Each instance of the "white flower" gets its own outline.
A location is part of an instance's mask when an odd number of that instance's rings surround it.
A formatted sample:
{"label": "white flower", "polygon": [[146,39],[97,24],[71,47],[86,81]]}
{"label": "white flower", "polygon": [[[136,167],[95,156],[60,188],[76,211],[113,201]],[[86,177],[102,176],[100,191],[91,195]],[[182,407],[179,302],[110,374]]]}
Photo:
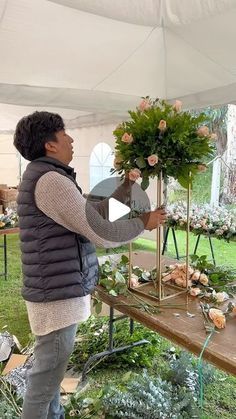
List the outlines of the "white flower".
{"label": "white flower", "polygon": [[217,292],[219,293],[215,293],[214,297],[216,300],[216,301],[220,303],[225,301],[229,299],[229,295],[225,292]]}

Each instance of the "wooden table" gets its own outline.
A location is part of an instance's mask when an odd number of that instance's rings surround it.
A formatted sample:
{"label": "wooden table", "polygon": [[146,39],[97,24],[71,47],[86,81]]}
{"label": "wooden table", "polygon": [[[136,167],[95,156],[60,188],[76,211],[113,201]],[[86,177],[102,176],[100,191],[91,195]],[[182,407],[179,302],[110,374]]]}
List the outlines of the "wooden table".
{"label": "wooden table", "polygon": [[[103,287],[97,285],[97,291],[102,301],[124,314],[144,325],[187,350],[199,356],[207,336],[204,326],[203,317],[198,298],[190,297],[187,311],[184,307],[186,296],[181,296],[168,300],[170,304],[182,304],[182,309],[174,308],[163,308],[160,314],[155,314],[151,315],[138,308],[129,306],[136,303],[132,296],[128,298],[123,296],[113,297],[107,294]],[[227,372],[236,376],[236,317],[228,319],[226,328],[216,333],[214,333],[208,345],[202,356],[217,367]],[[155,264],[155,255],[147,252],[140,252],[138,253],[133,253],[133,265],[136,265],[151,269]],[[190,317],[188,313],[194,314],[194,317]],[[121,305],[123,303],[129,305]],[[176,314],[180,315],[177,318]]]}
{"label": "wooden table", "polygon": [[4,276],[6,281],[7,277],[7,235],[10,234],[18,233],[19,232],[19,228],[18,227],[14,227],[12,228],[8,228],[0,229],[0,236],[3,235],[3,243],[4,244],[0,245],[3,249],[4,263],[4,269],[3,273],[0,273],[0,276]]}

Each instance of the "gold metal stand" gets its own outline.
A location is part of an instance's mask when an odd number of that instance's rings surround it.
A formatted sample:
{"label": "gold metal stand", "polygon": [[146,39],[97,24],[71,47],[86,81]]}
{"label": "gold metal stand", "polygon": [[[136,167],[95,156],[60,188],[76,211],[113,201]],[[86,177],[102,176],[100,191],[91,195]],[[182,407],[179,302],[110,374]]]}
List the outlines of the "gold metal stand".
{"label": "gold metal stand", "polygon": [[[189,245],[190,223],[190,205],[191,187],[191,183],[189,182],[187,193],[187,220],[186,243],[186,287],[182,288],[174,284],[168,283],[163,283],[162,278],[162,249],[163,225],[158,225],[156,233],[156,280],[154,280],[152,286],[151,283],[146,283],[134,288],[131,283],[132,269],[132,243],[129,244],[129,280],[128,285],[130,290],[133,292],[160,303],[165,300],[176,297],[182,294],[186,294],[186,305],[188,305],[189,275]],[[157,207],[160,207],[163,203],[163,177],[161,172],[157,180]],[[191,172],[189,175],[191,181]]]}

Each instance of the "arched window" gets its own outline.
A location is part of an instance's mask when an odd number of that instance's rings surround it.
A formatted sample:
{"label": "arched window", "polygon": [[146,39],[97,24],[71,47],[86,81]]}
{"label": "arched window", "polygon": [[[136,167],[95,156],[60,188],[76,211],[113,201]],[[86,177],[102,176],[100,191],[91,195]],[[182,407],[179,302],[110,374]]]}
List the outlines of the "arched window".
{"label": "arched window", "polygon": [[113,162],[114,158],[111,147],[107,144],[102,142],[97,144],[94,148],[91,154],[90,159],[90,191],[100,182],[111,176],[110,170],[113,166]]}

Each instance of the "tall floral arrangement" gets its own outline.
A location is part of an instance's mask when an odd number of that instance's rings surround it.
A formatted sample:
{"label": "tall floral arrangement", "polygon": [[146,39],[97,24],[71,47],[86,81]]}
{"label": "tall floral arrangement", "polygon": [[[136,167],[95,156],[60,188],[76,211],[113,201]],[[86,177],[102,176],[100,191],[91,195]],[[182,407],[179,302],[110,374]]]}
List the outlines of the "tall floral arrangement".
{"label": "tall floral arrangement", "polygon": [[[214,146],[215,134],[210,134],[209,128],[205,125],[207,122],[207,116],[203,113],[194,117],[190,112],[182,111],[182,103],[178,100],[172,105],[163,100],[157,99],[153,100],[146,96],[141,102],[135,111],[129,111],[130,119],[119,124],[114,131],[114,135],[116,139],[114,167],[113,173],[117,171],[120,176],[129,171],[129,176],[131,180],[137,180],[140,176],[142,179],[141,187],[145,190],[149,185],[149,178],[157,177],[162,170],[163,176],[171,176],[178,180],[183,187],[187,187],[197,172],[203,171],[207,168],[203,163],[204,159],[213,152]],[[191,172],[191,180],[188,174]]]}

